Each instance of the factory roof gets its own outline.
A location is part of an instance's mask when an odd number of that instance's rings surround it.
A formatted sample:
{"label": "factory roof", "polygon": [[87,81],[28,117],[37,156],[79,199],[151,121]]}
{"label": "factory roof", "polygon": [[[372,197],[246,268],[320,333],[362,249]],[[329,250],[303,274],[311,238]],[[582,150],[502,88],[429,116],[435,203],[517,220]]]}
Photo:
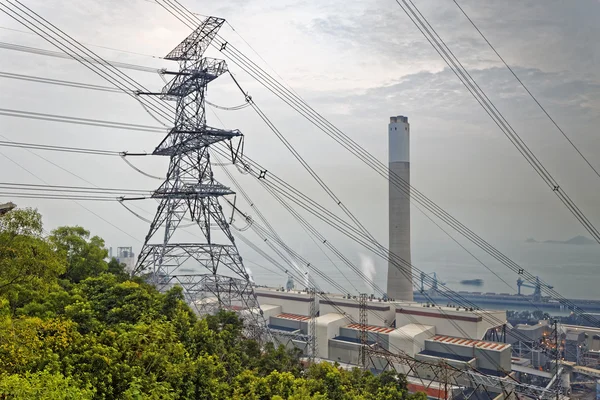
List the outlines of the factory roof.
{"label": "factory roof", "polygon": [[287,313],[283,313],[278,315],[277,314],[276,318],[280,318],[285,319],[299,321],[307,321],[311,318],[310,317],[301,315]]}
{"label": "factory roof", "polygon": [[568,332],[567,330],[566,339],[568,341],[578,341],[584,337],[585,333],[586,332],[580,331],[575,331],[569,330]]}
{"label": "factory roof", "polygon": [[297,291],[282,291],[281,289],[264,287],[260,287],[255,290],[256,295],[260,297],[264,297],[277,299],[288,300],[303,302],[307,303],[311,301],[310,297],[307,292]]}
{"label": "factory roof", "polygon": [[317,319],[318,323],[321,324],[326,324],[331,322],[338,321],[343,319],[347,319],[349,320],[351,319],[347,316],[342,314],[336,313],[326,313],[328,314],[320,315]]}
{"label": "factory roof", "polygon": [[516,329],[523,331],[526,331],[530,330],[532,331],[545,328],[548,328],[548,326],[540,323],[540,324],[533,325],[519,324],[515,326],[515,330]]}
{"label": "factory roof", "polygon": [[260,309],[264,311],[269,311],[274,310],[281,309],[281,307],[280,305],[276,305],[270,304],[261,303],[260,305]]}
{"label": "factory roof", "polygon": [[[366,330],[369,331],[379,333],[384,333],[386,334],[391,332],[394,331],[394,328],[376,326],[370,325],[366,325]],[[362,325],[357,323],[353,323],[349,325],[348,324],[347,328],[355,329],[357,330],[361,330],[362,326]]]}
{"label": "factory roof", "polygon": [[433,328],[435,328],[434,327],[430,325],[416,324],[408,324],[401,327],[397,328],[397,331],[403,335],[415,336],[421,333],[429,330]]}
{"label": "factory roof", "polygon": [[494,350],[499,351],[504,349],[510,345],[504,343],[492,342],[462,338],[451,337],[447,336],[435,335],[431,340],[441,343],[463,346],[468,347],[475,347],[490,350]]}

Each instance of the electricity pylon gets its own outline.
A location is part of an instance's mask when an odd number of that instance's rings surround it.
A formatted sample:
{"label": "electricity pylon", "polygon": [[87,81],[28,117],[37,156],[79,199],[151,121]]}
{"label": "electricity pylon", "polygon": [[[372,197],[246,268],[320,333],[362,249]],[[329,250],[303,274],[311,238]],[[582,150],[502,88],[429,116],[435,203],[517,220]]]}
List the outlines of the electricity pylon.
{"label": "electricity pylon", "polygon": [[[163,99],[175,102],[174,126],[154,151],[154,155],[169,156],[170,162],[165,180],[151,196],[160,201],[156,214],[148,232],[135,269],[135,274],[147,276],[161,291],[174,284],[181,284],[185,288],[194,288],[192,292],[186,294],[201,313],[213,311],[216,303],[220,308],[244,310],[245,322],[254,333],[264,322],[249,274],[245,268],[219,201],[219,197],[235,193],[215,179],[211,163],[211,145],[224,144],[230,148],[234,163],[243,137],[238,130],[217,129],[206,125],[205,98],[208,83],[228,71],[225,60],[203,57],[204,53],[226,20],[209,16],[202,24],[164,58],[179,62],[179,72],[162,72],[173,76],[160,93],[137,93],[141,95],[156,95]],[[181,235],[181,221],[192,222],[195,237],[201,238],[199,242],[187,243],[176,240],[177,231]],[[189,269],[201,269],[203,273],[195,275],[179,274],[178,270],[184,265]],[[210,293],[209,299],[205,292]]]}

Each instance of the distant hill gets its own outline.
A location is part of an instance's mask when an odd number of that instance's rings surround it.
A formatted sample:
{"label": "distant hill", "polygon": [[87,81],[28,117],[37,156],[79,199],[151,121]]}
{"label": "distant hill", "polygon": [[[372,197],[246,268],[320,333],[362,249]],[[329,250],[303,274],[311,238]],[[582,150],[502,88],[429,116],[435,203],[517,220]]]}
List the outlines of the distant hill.
{"label": "distant hill", "polygon": [[568,240],[564,241],[552,240],[548,240],[541,242],[538,241],[533,238],[528,238],[524,243],[536,243],[559,244],[582,245],[588,245],[597,244],[595,241],[584,236],[579,235]]}

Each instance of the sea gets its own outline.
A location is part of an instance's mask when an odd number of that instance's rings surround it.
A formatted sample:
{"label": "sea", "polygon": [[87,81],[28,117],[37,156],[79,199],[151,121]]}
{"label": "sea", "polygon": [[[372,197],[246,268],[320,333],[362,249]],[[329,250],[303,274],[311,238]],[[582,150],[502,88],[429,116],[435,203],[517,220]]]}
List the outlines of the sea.
{"label": "sea", "polygon": [[[535,276],[539,276],[541,281],[550,286],[562,296],[571,299],[600,299],[600,245],[583,245],[514,242],[494,243],[495,247],[521,267]],[[469,249],[477,259],[452,242],[442,243],[418,243],[412,243],[412,264],[421,271],[431,274],[435,272],[440,283],[455,291],[467,291],[505,293],[516,294],[518,274],[477,248]],[[316,260],[319,271],[352,293],[361,292],[373,293],[373,289],[340,261],[330,256],[331,260],[324,257],[323,253],[308,254],[309,259]],[[349,249],[345,255],[381,288],[386,288],[387,262],[359,248],[355,250]],[[250,264],[256,284],[271,286],[284,286],[287,279],[284,275],[265,271],[260,267],[262,263],[258,262],[254,265]],[[309,271],[324,291],[339,292],[316,273]],[[484,283],[480,286],[460,284],[462,280],[481,279]],[[413,280],[415,287],[419,286],[420,274],[415,271]],[[534,289],[522,287],[522,294],[531,294]],[[296,287],[303,287],[304,282],[296,282]]]}

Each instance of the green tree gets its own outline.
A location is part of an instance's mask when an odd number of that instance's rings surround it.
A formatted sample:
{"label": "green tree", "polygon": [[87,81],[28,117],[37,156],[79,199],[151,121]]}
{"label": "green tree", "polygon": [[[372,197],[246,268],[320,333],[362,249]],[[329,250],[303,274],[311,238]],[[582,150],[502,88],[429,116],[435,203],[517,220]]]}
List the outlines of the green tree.
{"label": "green tree", "polygon": [[126,264],[122,263],[120,263],[117,259],[113,257],[108,263],[107,266],[107,272],[116,276],[121,280],[126,280],[129,278],[129,274],[126,271]]}
{"label": "green tree", "polygon": [[67,263],[67,268],[62,277],[76,283],[81,281],[88,277],[97,276],[104,272],[108,271],[108,266],[105,260],[108,256],[108,252],[105,246],[104,240],[97,236],[90,237],[90,232],[79,226],[72,227],[67,226],[54,229],[49,237],[49,239],[58,253],[66,257]]}
{"label": "green tree", "polygon": [[42,236],[41,216],[37,211],[30,209],[16,209],[0,217],[0,295],[8,299],[13,310],[33,300],[43,297],[52,285],[56,284],[56,278],[65,271],[63,259],[53,251],[51,246]]}
{"label": "green tree", "polygon": [[29,208],[24,209],[15,209],[5,214],[0,217],[0,232],[7,233],[16,236],[26,236],[41,237],[43,232],[42,217],[37,210]]}
{"label": "green tree", "polygon": [[312,365],[307,371],[301,367],[298,352],[270,344],[262,345],[245,337],[244,322],[235,313],[224,311],[200,319],[186,302],[181,287],[175,287],[163,294],[140,278],[129,278],[115,259],[106,264],[104,242],[81,227],[63,227],[53,231],[49,238],[44,238],[40,216],[35,210],[14,210],[0,219],[0,399],[138,399],[198,399],[221,400],[231,399],[284,400],[426,400],[423,394],[407,394],[405,376],[389,372],[375,376],[370,372],[357,369],[349,371],[328,363]]}
{"label": "green tree", "polygon": [[77,381],[72,378],[66,377],[59,373],[51,373],[47,371],[33,373],[27,373],[23,375],[0,375],[0,398],[19,400],[85,400],[93,398],[93,390],[89,387],[79,387]]}

